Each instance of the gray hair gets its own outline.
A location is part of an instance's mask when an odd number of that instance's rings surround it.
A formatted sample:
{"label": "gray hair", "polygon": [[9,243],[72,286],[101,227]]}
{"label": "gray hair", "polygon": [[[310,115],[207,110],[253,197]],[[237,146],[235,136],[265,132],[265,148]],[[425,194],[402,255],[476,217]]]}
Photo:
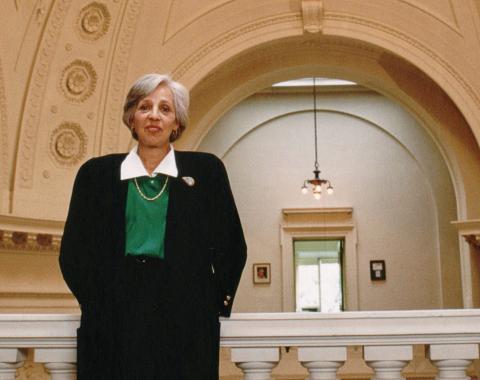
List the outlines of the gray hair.
{"label": "gray hair", "polygon": [[124,104],[122,122],[128,127],[132,134],[133,138],[138,139],[132,127],[133,118],[137,106],[140,101],[161,85],[165,85],[171,90],[175,109],[176,119],[179,125],[177,133],[172,133],[169,140],[172,142],[178,139],[186,128],[188,123],[189,94],[187,89],[181,84],[171,79],[170,75],[165,75],[153,73],[144,75],[134,82],[128,93]]}

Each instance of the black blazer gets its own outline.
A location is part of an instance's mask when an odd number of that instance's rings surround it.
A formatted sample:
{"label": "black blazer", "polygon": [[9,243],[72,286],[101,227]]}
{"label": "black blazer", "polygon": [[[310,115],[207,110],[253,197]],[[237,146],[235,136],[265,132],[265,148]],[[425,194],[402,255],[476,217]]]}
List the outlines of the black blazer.
{"label": "black blazer", "polygon": [[[165,244],[165,259],[168,263],[170,291],[172,295],[171,317],[186,329],[195,323],[192,318],[203,314],[206,319],[218,320],[218,315],[229,316],[236,291],[246,259],[246,246],[241,225],[223,163],[213,155],[205,153],[174,151],[179,177],[170,179]],[[114,306],[111,302],[116,276],[125,253],[125,212],[128,181],[120,181],[120,166],[126,154],[115,154],[92,159],[83,164],[76,177],[60,251],[60,265],[65,281],[81,305],[82,311],[82,321],[79,335],[88,335],[88,348],[79,347],[79,364],[94,360],[92,352],[93,346],[99,346],[109,333],[109,325],[114,317]],[[213,341],[192,328],[191,335],[193,339]],[[218,350],[218,336],[211,351],[213,356]],[[203,353],[198,360],[218,360],[218,358],[206,358]],[[191,177],[194,181],[193,187],[188,184],[186,177]],[[85,345],[80,336],[79,346]],[[106,366],[105,359],[99,365]]]}

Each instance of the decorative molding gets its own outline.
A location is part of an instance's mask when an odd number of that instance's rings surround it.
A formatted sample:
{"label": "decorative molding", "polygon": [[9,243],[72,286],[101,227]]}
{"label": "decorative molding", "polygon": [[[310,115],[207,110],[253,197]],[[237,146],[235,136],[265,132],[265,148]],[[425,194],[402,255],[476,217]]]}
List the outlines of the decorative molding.
{"label": "decorative molding", "polygon": [[56,235],[61,235],[63,232],[65,222],[61,221],[57,221],[42,219],[37,219],[20,217],[16,216],[6,215],[0,215],[0,230],[19,231],[29,232],[34,233],[44,233]]}
{"label": "decorative molding", "polygon": [[105,96],[108,101],[105,108],[106,110],[104,117],[103,124],[101,152],[100,153],[104,154],[116,152],[118,148],[118,141],[121,122],[121,112],[124,100],[123,96],[132,46],[133,45],[135,32],[138,19],[143,2],[142,0],[129,0],[124,11],[120,29],[111,63],[112,70],[108,79],[109,86]]}
{"label": "decorative molding", "polygon": [[98,2],[93,2],[83,7],[77,18],[76,25],[76,31],[82,39],[89,41],[96,41],[105,35],[108,31],[111,21],[111,16],[106,5]]}
{"label": "decorative molding", "polygon": [[304,215],[308,214],[321,216],[319,215],[336,214],[343,214],[348,217],[352,217],[351,216],[353,212],[353,207],[335,207],[331,208],[286,208],[282,209],[283,216],[294,215]]}
{"label": "decorative molding", "polygon": [[473,88],[446,60],[441,57],[433,50],[416,39],[402,32],[387,25],[370,20],[350,15],[330,12],[326,12],[325,16],[325,20],[345,23],[350,23],[365,26],[369,28],[378,30],[400,39],[421,51],[438,63],[449,73],[453,76],[458,83],[463,87],[473,100],[478,108],[480,108],[480,98]]}
{"label": "decorative molding", "polygon": [[302,16],[298,13],[289,13],[287,14],[279,15],[272,17],[263,18],[254,22],[243,25],[217,38],[213,39],[199,48],[179,65],[173,72],[173,77],[177,80],[181,78],[194,66],[200,61],[214,51],[222,49],[228,43],[236,39],[254,31],[275,25],[281,24],[302,23]]}
{"label": "decorative molding", "polygon": [[28,93],[24,109],[20,111],[22,115],[21,126],[21,134],[19,144],[19,151],[17,172],[19,186],[22,188],[33,188],[33,181],[35,152],[38,129],[44,96],[49,77],[49,72],[63,24],[71,4],[72,0],[57,0],[54,5],[47,22],[32,71],[32,76],[28,86]]}
{"label": "decorative molding", "polygon": [[457,228],[459,235],[463,237],[467,243],[476,248],[480,250],[480,219],[474,219],[470,220],[453,221],[452,224]]}
{"label": "decorative molding", "polygon": [[301,6],[302,4],[303,27],[304,31],[310,33],[319,33],[322,29],[323,25],[324,7],[322,0],[303,0]]}
{"label": "decorative molding", "polygon": [[0,251],[5,252],[58,252],[60,247],[61,235],[55,235],[44,233],[39,233],[19,231],[0,230]]}
{"label": "decorative molding", "polygon": [[90,62],[78,59],[72,62],[63,69],[60,81],[60,89],[68,100],[75,102],[83,102],[91,96],[95,90],[97,82],[97,74]]}
{"label": "decorative molding", "polygon": [[87,137],[80,124],[72,122],[64,122],[52,132],[50,138],[50,153],[55,162],[62,166],[70,167],[75,165],[85,157],[87,148]]}
{"label": "decorative molding", "polygon": [[37,0],[31,11],[30,16],[27,23],[22,36],[21,42],[19,46],[18,52],[15,60],[14,71],[17,69],[27,37],[33,34],[31,30],[32,26],[37,28],[41,27],[44,21],[44,17],[47,13],[46,5],[42,4],[42,0]]}

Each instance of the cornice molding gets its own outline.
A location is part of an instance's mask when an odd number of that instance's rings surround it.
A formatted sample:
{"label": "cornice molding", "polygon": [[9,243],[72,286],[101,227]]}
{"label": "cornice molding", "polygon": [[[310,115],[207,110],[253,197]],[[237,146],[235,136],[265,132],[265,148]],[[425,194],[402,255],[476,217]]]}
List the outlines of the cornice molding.
{"label": "cornice molding", "polygon": [[142,0],[128,0],[124,9],[123,16],[120,22],[121,26],[117,35],[116,43],[112,57],[111,64],[112,69],[108,79],[109,84],[105,98],[108,99],[105,108],[106,111],[104,115],[102,137],[101,154],[115,153],[118,149],[118,143],[120,127],[122,123],[120,110],[123,110],[123,94],[127,77],[128,68],[130,60],[130,53],[133,45],[135,32],[143,2]]}

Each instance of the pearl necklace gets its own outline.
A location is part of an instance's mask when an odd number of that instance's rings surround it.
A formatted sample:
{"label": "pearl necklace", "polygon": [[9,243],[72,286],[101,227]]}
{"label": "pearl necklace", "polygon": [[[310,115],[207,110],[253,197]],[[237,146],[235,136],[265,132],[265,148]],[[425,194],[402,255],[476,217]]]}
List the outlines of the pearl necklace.
{"label": "pearl necklace", "polygon": [[137,178],[134,178],[134,181],[137,189],[141,197],[148,201],[154,201],[160,197],[162,195],[166,188],[169,179],[168,175],[163,186],[159,193],[155,196],[151,198],[147,197],[141,190],[137,181]]}

